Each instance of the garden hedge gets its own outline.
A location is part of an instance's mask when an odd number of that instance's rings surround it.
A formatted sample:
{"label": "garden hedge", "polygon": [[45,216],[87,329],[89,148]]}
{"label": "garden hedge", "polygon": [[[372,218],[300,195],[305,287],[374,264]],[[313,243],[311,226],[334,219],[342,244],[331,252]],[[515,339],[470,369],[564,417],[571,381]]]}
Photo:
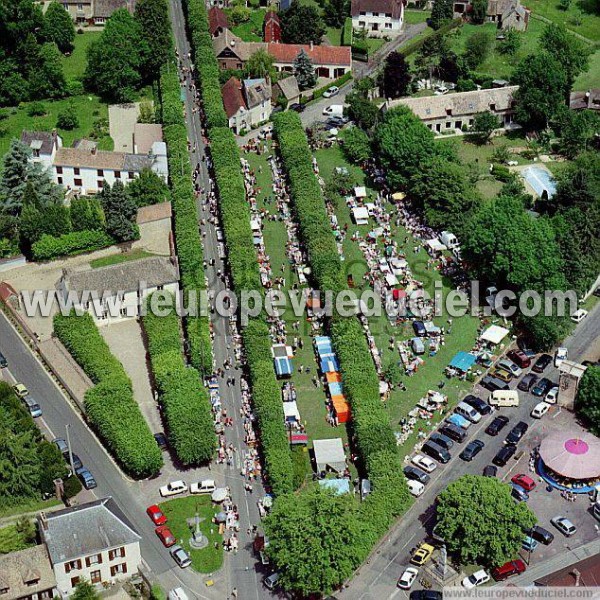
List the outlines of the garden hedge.
{"label": "garden hedge", "polygon": [[353,26],[351,17],[346,17],[342,30],[342,46],[352,46],[353,40]]}
{"label": "garden hedge", "polygon": [[68,317],[58,314],[54,317],[54,332],[95,385],[86,392],[84,400],[87,418],[100,435],[107,447],[128,474],[140,478],[150,477],[157,474],[163,464],[162,454],[133,396],[131,382],[119,360],[115,358],[98,330],[91,315],[87,313],[79,317],[73,311]]}
{"label": "garden hedge", "polygon": [[103,231],[94,231],[85,230],[81,231],[76,231],[56,237],[45,234],[36,242],[32,246],[32,256],[35,261],[39,261],[52,260],[64,256],[80,254],[94,251],[113,245],[114,241],[108,234]]}
{"label": "garden hedge", "polygon": [[175,297],[163,292],[165,303],[160,305],[172,309],[168,316],[156,316],[150,308],[152,297],[147,297],[145,314],[142,319],[152,371],[166,423],[167,433],[171,446],[180,462],[186,466],[198,465],[210,461],[216,448],[216,438],[210,402],[207,390],[201,383],[201,377],[195,369],[186,367],[181,350],[181,339],[178,316],[175,311]]}

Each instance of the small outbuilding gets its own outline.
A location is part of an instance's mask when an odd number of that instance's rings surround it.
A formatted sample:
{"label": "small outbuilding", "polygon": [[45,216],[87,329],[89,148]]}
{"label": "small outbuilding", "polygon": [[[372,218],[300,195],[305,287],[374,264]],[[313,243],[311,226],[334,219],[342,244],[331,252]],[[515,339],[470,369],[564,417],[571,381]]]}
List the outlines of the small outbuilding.
{"label": "small outbuilding", "polygon": [[313,448],[316,466],[319,473],[326,471],[332,471],[340,473],[346,469],[346,459],[342,438],[333,438],[329,439],[313,440]]}

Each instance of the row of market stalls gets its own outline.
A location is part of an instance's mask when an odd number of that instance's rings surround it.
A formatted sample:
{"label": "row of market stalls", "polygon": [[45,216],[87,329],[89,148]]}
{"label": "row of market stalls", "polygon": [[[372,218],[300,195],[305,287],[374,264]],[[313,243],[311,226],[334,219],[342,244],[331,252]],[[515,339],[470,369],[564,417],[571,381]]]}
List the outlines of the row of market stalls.
{"label": "row of market stalls", "polygon": [[348,422],[351,414],[350,407],[343,391],[342,377],[340,371],[339,362],[332,346],[331,338],[327,336],[316,336],[314,339],[314,346],[321,373],[325,376],[328,398],[329,421],[335,425]]}

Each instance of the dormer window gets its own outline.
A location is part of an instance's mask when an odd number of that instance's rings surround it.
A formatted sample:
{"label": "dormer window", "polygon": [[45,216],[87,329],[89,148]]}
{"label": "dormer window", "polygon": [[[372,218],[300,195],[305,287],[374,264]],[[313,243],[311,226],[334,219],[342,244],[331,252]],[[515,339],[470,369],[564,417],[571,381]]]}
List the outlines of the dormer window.
{"label": "dormer window", "polygon": [[490,105],[490,109],[491,111],[495,111],[496,109],[496,105],[495,103],[491,103]]}
{"label": "dormer window", "polygon": [[452,110],[451,108],[447,108],[446,111],[447,116],[452,116]]}

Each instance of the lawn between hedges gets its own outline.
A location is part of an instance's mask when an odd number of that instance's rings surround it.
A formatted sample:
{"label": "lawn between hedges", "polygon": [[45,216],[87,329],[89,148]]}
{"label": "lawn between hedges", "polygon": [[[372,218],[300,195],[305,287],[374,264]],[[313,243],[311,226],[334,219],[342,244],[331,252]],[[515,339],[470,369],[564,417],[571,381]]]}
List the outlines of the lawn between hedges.
{"label": "lawn between hedges", "polygon": [[[218,506],[213,506],[210,496],[189,496],[159,503],[159,507],[167,518],[167,525],[180,545],[190,554],[193,569],[200,573],[212,573],[220,569],[223,563],[223,536],[219,534],[219,526],[212,522],[215,516],[220,510]],[[193,519],[197,513],[201,519],[200,528],[209,541],[208,546],[200,550],[191,549],[189,543],[191,535],[195,528],[191,529],[187,523],[187,519]]]}
{"label": "lawn between hedges", "polygon": [[61,61],[63,66],[63,71],[67,79],[79,79],[83,78],[87,65],[87,49],[93,41],[98,40],[103,32],[100,31],[86,31],[76,35],[73,43],[74,47],[72,53],[62,57]]}

